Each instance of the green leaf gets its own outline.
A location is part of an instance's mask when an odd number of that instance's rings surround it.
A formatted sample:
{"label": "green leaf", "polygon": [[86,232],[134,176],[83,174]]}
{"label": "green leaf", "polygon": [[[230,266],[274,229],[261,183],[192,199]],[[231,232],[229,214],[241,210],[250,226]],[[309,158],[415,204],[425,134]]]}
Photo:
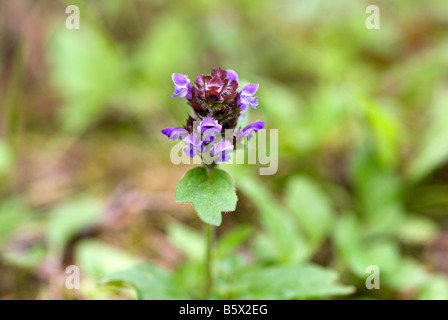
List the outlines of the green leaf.
{"label": "green leaf", "polygon": [[330,201],[315,182],[307,178],[298,176],[288,181],[286,199],[286,203],[291,211],[295,215],[301,226],[307,235],[310,242],[313,246],[318,246],[327,234],[331,224],[333,215]]}
{"label": "green leaf", "polygon": [[272,239],[273,235],[268,233],[257,233],[251,243],[251,249],[254,255],[257,259],[259,261],[266,264],[270,264],[275,263],[279,261],[284,262],[291,262],[295,263],[299,260],[305,260],[305,255],[298,257],[294,253],[294,251],[287,255],[287,252],[283,252],[278,249],[280,245],[276,240],[277,239]]}
{"label": "green leaf", "polygon": [[62,128],[65,132],[79,134],[98,121],[108,112],[110,106],[114,104],[120,92],[125,90],[126,65],[119,49],[114,43],[108,40],[104,31],[85,22],[79,32],[73,33],[65,28],[58,28],[55,32],[49,48],[49,53],[51,65],[51,79],[63,99],[64,103],[60,110]]}
{"label": "green leaf", "polygon": [[12,150],[8,144],[4,141],[0,139],[0,176],[7,173],[10,171],[13,165],[13,154]]}
{"label": "green leaf", "polygon": [[396,163],[399,141],[399,121],[390,112],[378,105],[373,101],[365,97],[364,101],[366,114],[372,133],[375,143],[376,154],[382,165],[386,167],[390,167]]}
{"label": "green leaf", "polygon": [[[231,169],[238,173],[238,186],[243,193],[255,204],[260,214],[260,218],[263,228],[269,237],[268,241],[262,240],[264,243],[271,242],[270,248],[274,247],[278,262],[293,264],[304,261],[311,253],[309,246],[304,236],[292,217],[291,213],[283,208],[268,189],[256,179],[234,167]],[[271,252],[267,256],[272,257]]]}
{"label": "green leaf", "polygon": [[[170,82],[169,74],[174,70],[184,70],[188,67],[194,69],[195,64],[197,64],[194,54],[198,48],[194,39],[198,36],[187,22],[186,24],[180,16],[173,20],[171,14],[164,15],[159,15],[156,22],[147,35],[140,43],[139,51],[136,58],[139,66],[144,76],[151,84],[159,87],[164,90],[167,90],[161,82],[165,79]],[[172,50],[172,43],[179,45],[179,50]]]}
{"label": "green leaf", "polygon": [[362,238],[361,231],[365,227],[360,223],[358,222],[356,218],[352,213],[346,212],[339,217],[335,224],[333,231],[334,242],[336,247],[338,256],[345,261],[351,270],[360,277],[365,275],[365,269],[368,265],[365,264],[365,249],[362,244]]}
{"label": "green leaf", "polygon": [[63,204],[54,209],[50,216],[47,228],[49,250],[54,254],[58,255],[62,254],[65,246],[70,240],[74,236],[79,232],[95,225],[100,221],[101,213],[101,206],[99,202],[93,199],[87,198],[81,198]]}
{"label": "green leaf", "polygon": [[83,272],[84,274],[92,276],[98,279],[108,274],[130,268],[138,265],[142,261],[123,250],[110,246],[95,240],[83,240],[75,247],[75,260],[77,264]]}
{"label": "green leaf", "polygon": [[47,256],[46,248],[42,245],[35,245],[25,250],[6,250],[3,252],[1,257],[6,265],[11,265],[22,268],[26,269],[30,269],[34,270],[40,266],[41,266]]}
{"label": "green leaf", "polygon": [[202,260],[204,256],[205,250],[205,245],[203,237],[201,233],[191,228],[184,224],[172,223],[168,228],[168,236],[171,242],[189,258],[193,260]]}
{"label": "green leaf", "polygon": [[430,278],[426,280],[422,288],[417,297],[417,299],[422,300],[448,300],[448,280],[445,276],[439,275],[435,275]]}
{"label": "green leaf", "polygon": [[114,273],[103,278],[101,283],[105,284],[106,283],[114,285],[123,286],[123,284],[129,284],[136,289],[138,298],[142,300],[165,300],[182,299],[182,297],[171,273],[152,265],[147,264]]}
{"label": "green leaf", "polygon": [[424,132],[419,151],[410,164],[407,173],[411,181],[418,181],[446,162],[448,158],[448,145],[446,142],[448,134],[448,95],[444,89],[437,92],[434,98],[434,103],[430,115],[430,122],[427,126],[428,129]]}
{"label": "green leaf", "polygon": [[346,213],[340,217],[335,226],[334,239],[338,255],[345,261],[353,273],[359,278],[365,280],[367,275],[366,268],[371,265],[378,266],[381,271],[381,283],[390,288],[401,290],[405,288],[413,289],[419,286],[423,282],[426,275],[424,270],[412,260],[402,256],[397,243],[383,238],[374,238],[366,239],[363,233],[366,227],[355,218],[354,214]]}
{"label": "green leaf", "polygon": [[12,198],[0,204],[0,240],[4,240],[8,236],[22,226],[29,222],[32,218],[31,213],[25,204],[21,199],[16,198]]}
{"label": "green leaf", "polygon": [[315,265],[310,264],[301,266],[278,266],[263,268],[248,268],[242,271],[235,283],[239,288],[239,295],[236,299],[305,299],[322,298],[337,295],[346,295],[353,292],[353,288],[335,283],[338,277],[337,273],[332,270]]}
{"label": "green leaf", "polygon": [[237,197],[233,181],[230,175],[226,172],[219,169],[214,169],[209,175],[204,167],[198,167],[189,171],[181,180],[178,184],[175,195],[176,201],[182,203],[192,203],[198,214],[200,219],[206,223],[217,226],[221,224],[222,219],[221,212],[227,212],[236,210]]}
{"label": "green leaf", "polygon": [[425,217],[413,216],[409,216],[397,227],[397,234],[405,243],[412,244],[423,244],[428,243],[434,240],[437,235],[438,231],[438,227],[436,223]]}
{"label": "green leaf", "polygon": [[218,239],[217,250],[217,255],[221,257],[231,253],[235,249],[243,243],[248,239],[252,232],[252,227],[248,225],[243,225],[233,229],[229,231]]}
{"label": "green leaf", "polygon": [[347,134],[348,127],[345,125],[350,118],[350,111],[347,92],[343,85],[339,86],[339,85],[330,86],[328,84],[317,87],[309,103],[309,108],[307,108],[307,119],[304,121],[302,130],[308,130],[311,138],[316,145],[325,143],[325,141],[331,141],[331,143],[338,143],[336,138],[343,130],[343,134]]}
{"label": "green leaf", "polygon": [[[189,260],[176,267],[173,273],[174,280],[179,292],[181,292],[183,299],[203,299],[203,284],[204,280],[203,267],[203,261],[195,260]],[[217,266],[218,266],[220,260],[216,260]],[[218,290],[217,285],[215,290]],[[217,267],[215,271],[217,271]]]}
{"label": "green leaf", "polygon": [[396,173],[381,166],[370,147],[365,146],[357,150],[353,157],[352,168],[352,175],[357,197],[362,206],[361,214],[367,219],[369,227],[379,232],[393,232],[399,225],[403,221],[405,213],[401,200],[401,195],[403,191],[402,183]]}

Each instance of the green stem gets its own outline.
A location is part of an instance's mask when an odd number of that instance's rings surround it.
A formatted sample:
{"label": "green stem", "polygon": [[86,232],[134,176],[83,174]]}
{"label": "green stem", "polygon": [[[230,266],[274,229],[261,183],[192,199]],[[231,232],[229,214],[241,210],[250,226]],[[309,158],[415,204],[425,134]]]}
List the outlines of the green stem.
{"label": "green stem", "polygon": [[204,294],[204,299],[207,300],[211,297],[210,296],[213,284],[212,265],[212,261],[213,239],[213,228],[210,224],[206,224],[206,243],[205,266],[205,271]]}

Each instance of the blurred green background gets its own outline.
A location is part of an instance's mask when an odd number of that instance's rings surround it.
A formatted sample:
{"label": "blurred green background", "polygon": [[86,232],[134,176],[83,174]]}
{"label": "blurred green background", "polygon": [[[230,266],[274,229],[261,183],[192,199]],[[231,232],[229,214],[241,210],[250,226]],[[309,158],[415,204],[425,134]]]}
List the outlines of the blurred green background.
{"label": "blurred green background", "polygon": [[[173,72],[190,75],[206,74],[216,67],[235,69],[243,81],[259,83],[259,108],[250,112],[251,120],[264,120],[268,129],[279,129],[279,169],[274,176],[259,176],[257,166],[225,166],[234,175],[239,197],[237,211],[226,215],[218,233],[218,255],[230,257],[222,261],[220,298],[242,297],[229,283],[239,264],[234,257],[259,268],[316,264],[338,275],[341,283],[352,287],[351,292],[334,298],[361,299],[448,299],[448,3],[444,0],[351,1],[283,0],[179,1],[145,0],[46,1],[2,0],[0,10],[0,299],[134,299],[134,292],[97,283],[106,275],[148,261],[164,270],[176,270],[184,285],[191,285],[202,276],[196,265],[185,261],[197,261],[202,254],[201,223],[190,205],[179,205],[174,202],[175,185],[191,166],[171,164],[168,154],[173,144],[159,132],[165,127],[182,125],[190,111],[183,101],[171,98],[174,87],[170,79]],[[73,263],[81,267],[81,290],[65,289],[65,268]],[[65,8],[72,3],[80,7],[81,30],[67,30]],[[377,265],[381,272],[381,290],[368,290],[365,285],[368,265]],[[380,7],[380,30],[366,29],[366,6],[373,4]],[[271,287],[260,298],[322,297],[318,294],[289,296]]]}

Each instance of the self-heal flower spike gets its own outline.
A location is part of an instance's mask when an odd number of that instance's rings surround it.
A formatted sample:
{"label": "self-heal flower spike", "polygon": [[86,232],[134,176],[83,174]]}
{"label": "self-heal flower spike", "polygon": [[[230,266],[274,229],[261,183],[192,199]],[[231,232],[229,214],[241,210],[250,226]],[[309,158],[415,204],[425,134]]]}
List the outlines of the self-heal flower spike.
{"label": "self-heal flower spike", "polygon": [[190,156],[192,158],[199,152],[203,152],[205,147],[204,146],[201,140],[197,138],[194,134],[189,134],[184,140],[185,145],[187,146],[184,150],[186,154]]}
{"label": "self-heal flower spike", "polygon": [[258,98],[254,96],[258,89],[259,85],[253,83],[249,83],[245,85],[241,91],[240,96],[240,110],[245,111],[249,105],[253,108],[254,108],[255,110],[258,105]]}
{"label": "self-heal flower spike", "polygon": [[207,143],[214,141],[216,133],[221,133],[222,127],[217,121],[209,117],[206,117],[201,123],[198,127],[197,129],[198,133],[203,133],[203,140],[206,144]]}
{"label": "self-heal flower spike", "polygon": [[213,156],[217,155],[217,160],[220,162],[226,162],[231,159],[230,158],[230,153],[232,153],[234,148],[232,143],[226,140],[222,140],[218,142],[212,147],[211,152]]}
{"label": "self-heal flower spike", "polygon": [[178,127],[168,127],[170,128],[163,129],[161,132],[167,136],[171,140],[177,140],[188,135],[189,133],[186,129]]}
{"label": "self-heal flower spike", "polygon": [[191,90],[190,81],[186,75],[179,74],[177,73],[173,73],[172,75],[172,79],[175,86],[175,92],[174,92],[172,97],[176,97],[179,96],[179,98],[191,97]]}
{"label": "self-heal flower spike", "polygon": [[[185,146],[184,150],[186,154],[193,158],[196,154],[201,153],[207,148],[213,155],[217,155],[217,161],[224,162],[230,160],[230,154],[244,137],[251,138],[255,132],[263,128],[264,122],[258,121],[242,129],[238,127],[238,123],[248,106],[255,108],[259,105],[256,95],[259,85],[254,83],[248,83],[238,93],[239,83],[238,73],[231,69],[214,68],[210,75],[200,75],[196,77],[192,87],[188,76],[173,72],[172,77],[175,87],[173,97],[186,98],[192,109],[191,113],[184,127],[170,127],[161,131],[172,140],[184,138]],[[225,136],[228,129],[234,130],[233,139]]]}

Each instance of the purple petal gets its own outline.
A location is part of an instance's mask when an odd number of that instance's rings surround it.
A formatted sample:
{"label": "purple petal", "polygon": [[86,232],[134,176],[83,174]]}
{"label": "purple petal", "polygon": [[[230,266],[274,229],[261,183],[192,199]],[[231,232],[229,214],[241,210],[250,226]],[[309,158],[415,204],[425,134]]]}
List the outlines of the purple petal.
{"label": "purple petal", "polygon": [[252,108],[256,109],[256,108],[258,105],[258,98],[256,97],[247,97],[248,104],[250,104]]}
{"label": "purple petal", "polygon": [[177,73],[173,73],[172,76],[173,84],[174,82],[175,86],[184,87],[189,83],[188,77],[185,75]]}
{"label": "purple petal", "polygon": [[184,149],[185,153],[192,158],[200,151],[201,152],[203,151],[202,148],[190,145],[189,145],[185,148]]}
{"label": "purple petal", "polygon": [[202,145],[202,141],[195,136],[194,134],[189,134],[184,140],[184,141],[186,145],[190,145],[194,146],[199,147]]}
{"label": "purple petal", "polygon": [[203,132],[203,142],[205,143],[209,143],[214,141],[216,137],[216,131],[212,129],[209,129]]}
{"label": "purple petal", "polygon": [[175,91],[172,96],[173,98],[179,96],[181,98],[183,98],[187,96],[188,90],[189,89],[185,88],[175,87]]}
{"label": "purple petal", "polygon": [[239,107],[242,111],[245,111],[250,104],[252,106],[251,107],[255,109],[258,105],[258,98],[256,97],[251,97],[257,92],[259,85],[257,84],[247,83],[243,88],[240,93],[238,97]]}
{"label": "purple petal", "polygon": [[240,137],[247,136],[247,137],[249,141],[252,137],[253,133],[257,132],[259,130],[263,129],[263,128],[265,124],[263,121],[257,121],[251,124],[250,124],[244,128],[243,129],[240,135],[242,136]]}
{"label": "purple petal", "polygon": [[243,88],[241,92],[241,95],[248,96],[252,96],[257,92],[259,85],[260,84],[251,83],[247,83]]}
{"label": "purple petal", "polygon": [[192,158],[194,157],[196,153],[194,149],[195,148],[189,147],[185,147],[187,148],[184,148],[185,153],[190,157]]}
{"label": "purple petal", "polygon": [[219,154],[217,160],[219,162],[227,162],[231,158],[229,153],[231,152],[223,152]]}
{"label": "purple petal", "polygon": [[206,130],[212,129],[218,132],[221,132],[222,126],[215,120],[209,117],[203,119],[197,129],[200,134]]}
{"label": "purple petal", "polygon": [[237,83],[239,80],[238,74],[235,71],[231,69],[227,69],[226,72],[226,78],[230,80],[235,80]]}
{"label": "purple petal", "polygon": [[189,100],[191,97],[191,90],[190,81],[186,75],[179,74],[177,73],[173,73],[172,75],[172,79],[175,86],[175,91],[171,97],[175,97],[179,96],[179,98],[183,98],[187,97]]}
{"label": "purple petal", "polygon": [[205,143],[209,143],[215,140],[215,138],[216,132],[220,133],[222,128],[222,126],[216,121],[209,117],[206,117],[201,123],[198,127],[197,130],[199,133],[203,133],[203,142]]}
{"label": "purple petal", "polygon": [[202,141],[195,136],[194,134],[189,134],[184,140],[184,142],[186,146],[186,148],[184,148],[185,153],[191,157],[192,158],[199,152],[203,152],[204,148]]}
{"label": "purple petal", "polygon": [[212,155],[215,155],[216,153],[223,152],[228,151],[226,152],[233,151],[233,144],[226,140],[221,140],[221,141],[217,143],[212,147],[211,151]]}
{"label": "purple petal", "polygon": [[171,136],[171,132],[177,127],[168,127],[170,128],[166,128],[161,131],[162,134],[164,134],[169,137]]}
{"label": "purple petal", "polygon": [[242,111],[246,110],[249,105],[253,108],[254,108],[255,110],[258,105],[258,98],[256,97],[245,96],[241,96],[240,101],[240,108]]}
{"label": "purple petal", "polygon": [[240,100],[239,105],[240,110],[243,112],[247,109],[248,105],[248,102],[246,100],[242,101],[244,100]]}
{"label": "purple petal", "polygon": [[170,140],[176,140],[183,137],[188,135],[188,131],[186,129],[178,127],[170,127],[165,129],[164,129],[160,132],[163,134],[164,134],[169,137]]}
{"label": "purple petal", "polygon": [[230,158],[230,153],[232,153],[234,148],[233,147],[232,143],[226,140],[221,140],[221,141],[215,144],[212,149],[211,152],[213,156],[217,153],[217,157],[216,161],[221,162],[226,162],[231,159]]}
{"label": "purple petal", "polygon": [[264,127],[265,123],[262,121],[257,121],[255,122],[250,124],[243,129],[243,133],[244,132],[248,130],[260,130]]}

